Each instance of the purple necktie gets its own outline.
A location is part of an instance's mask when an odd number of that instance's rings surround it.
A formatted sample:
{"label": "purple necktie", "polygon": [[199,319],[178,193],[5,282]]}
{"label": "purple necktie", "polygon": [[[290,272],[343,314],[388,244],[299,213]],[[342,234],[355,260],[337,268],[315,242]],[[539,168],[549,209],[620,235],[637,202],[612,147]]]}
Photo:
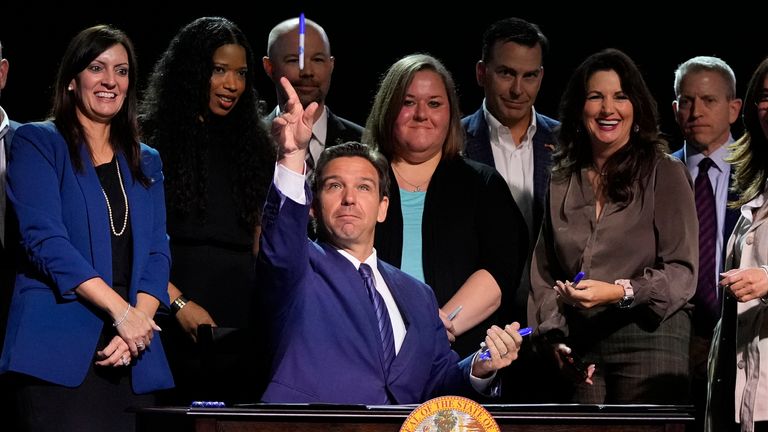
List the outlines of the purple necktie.
{"label": "purple necktie", "polygon": [[392,326],[386,305],[383,298],[375,287],[375,280],[371,268],[368,264],[362,263],[358,269],[361,276],[368,291],[368,295],[374,307],[378,323],[378,326],[382,344],[383,352],[383,362],[384,370],[388,371],[391,363],[395,356],[395,350]]}
{"label": "purple necktie", "polygon": [[718,291],[717,281],[715,277],[717,225],[715,200],[712,186],[708,174],[709,169],[715,164],[710,158],[705,158],[698,164],[699,172],[695,181],[695,200],[699,224],[699,267],[697,288],[693,300],[696,309],[694,313],[694,326],[697,334],[707,337],[711,337],[715,325],[720,315],[721,306],[717,295]]}

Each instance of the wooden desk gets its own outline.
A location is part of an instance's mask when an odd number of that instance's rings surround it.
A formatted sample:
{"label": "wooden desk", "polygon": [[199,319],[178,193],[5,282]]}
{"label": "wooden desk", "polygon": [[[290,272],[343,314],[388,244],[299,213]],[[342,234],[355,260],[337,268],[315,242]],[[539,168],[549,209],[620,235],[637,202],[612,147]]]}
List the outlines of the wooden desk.
{"label": "wooden desk", "polygon": [[[258,405],[241,408],[186,408],[178,407],[137,409],[137,432],[193,431],[198,432],[245,432],[256,431],[273,432],[293,431],[312,432],[327,431],[350,432],[397,432],[414,407],[317,406],[295,405]],[[514,405],[485,405],[503,431],[528,432],[574,432],[578,431],[645,432],[683,432],[686,424],[693,423],[692,406],[680,406]]]}

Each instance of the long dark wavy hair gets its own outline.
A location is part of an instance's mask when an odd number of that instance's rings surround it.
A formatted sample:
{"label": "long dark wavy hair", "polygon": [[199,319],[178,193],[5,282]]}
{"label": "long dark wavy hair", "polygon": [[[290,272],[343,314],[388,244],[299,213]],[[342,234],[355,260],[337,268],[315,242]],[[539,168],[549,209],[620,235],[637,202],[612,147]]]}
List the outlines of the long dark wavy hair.
{"label": "long dark wavy hair", "polygon": [[137,119],[137,98],[136,94],[137,72],[137,63],[133,44],[126,34],[120,30],[107,25],[98,25],[83,30],[71,40],[60,63],[54,86],[52,108],[50,116],[67,143],[70,157],[75,170],[82,173],[84,165],[81,155],[81,147],[87,140],[84,128],[77,117],[78,92],[69,91],[68,86],[91,62],[108,49],[118,44],[125,48],[129,60],[128,71],[129,85],[121,110],[110,120],[110,143],[114,151],[124,153],[134,179],[147,186],[149,181],[140,169],[140,149]]}
{"label": "long dark wavy hair", "polygon": [[[238,204],[241,220],[251,231],[258,222],[274,166],[274,148],[261,118],[261,102],[254,86],[256,65],[252,50],[243,32],[230,20],[220,17],[204,17],[195,20],[181,29],[173,39],[152,72],[141,108],[140,122],[143,136],[147,143],[159,150],[164,162],[167,208],[185,215],[193,210],[206,211],[206,185],[208,173],[208,150],[212,143],[225,152],[232,164],[233,193]],[[222,118],[210,112],[209,105],[210,82],[213,70],[213,55],[218,48],[228,44],[240,45],[245,49],[247,66],[245,90],[232,110]]]}
{"label": "long dark wavy hair", "polygon": [[765,58],[760,64],[753,74],[748,85],[747,91],[744,101],[742,114],[745,132],[741,138],[731,145],[732,153],[730,160],[734,167],[733,188],[739,195],[739,199],[730,205],[737,208],[755,198],[765,189],[768,169],[768,139],[762,129],[758,113],[759,109],[757,105],[764,91],[764,84],[768,71],[768,58]]}
{"label": "long dark wavy hair", "polygon": [[559,132],[560,149],[553,154],[553,181],[565,181],[575,172],[592,165],[593,159],[590,138],[582,118],[586,97],[588,80],[598,71],[615,71],[620,80],[621,87],[632,103],[634,122],[628,143],[608,158],[603,167],[606,196],[614,203],[627,203],[633,199],[633,185],[637,179],[649,175],[657,159],[667,152],[667,144],[659,135],[657,106],[636,64],[624,53],[615,49],[606,49],[588,57],[574,72],[561,99],[560,110],[561,126]]}

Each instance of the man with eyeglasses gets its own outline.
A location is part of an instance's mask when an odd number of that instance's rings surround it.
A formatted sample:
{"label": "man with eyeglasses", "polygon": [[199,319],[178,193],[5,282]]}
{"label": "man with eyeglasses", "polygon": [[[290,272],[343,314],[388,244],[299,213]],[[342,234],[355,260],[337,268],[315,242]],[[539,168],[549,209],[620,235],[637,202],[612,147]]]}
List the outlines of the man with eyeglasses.
{"label": "man with eyeglasses", "polygon": [[738,118],[742,102],[736,95],[735,74],[729,65],[717,57],[699,56],[680,64],[675,72],[674,88],[676,97],[672,104],[684,141],[683,147],[672,155],[685,162],[695,183],[696,204],[699,221],[699,276],[696,292],[692,301],[695,308],[692,316],[693,330],[690,350],[692,397],[696,410],[696,425],[694,430],[703,430],[703,415],[706,404],[707,362],[713,331],[721,310],[722,294],[718,287],[719,275],[723,270],[726,245],[738,217],[738,210],[727,208],[727,202],[738,197],[729,195],[731,171],[731,166],[726,160],[730,155],[729,147],[734,141],[730,128]]}

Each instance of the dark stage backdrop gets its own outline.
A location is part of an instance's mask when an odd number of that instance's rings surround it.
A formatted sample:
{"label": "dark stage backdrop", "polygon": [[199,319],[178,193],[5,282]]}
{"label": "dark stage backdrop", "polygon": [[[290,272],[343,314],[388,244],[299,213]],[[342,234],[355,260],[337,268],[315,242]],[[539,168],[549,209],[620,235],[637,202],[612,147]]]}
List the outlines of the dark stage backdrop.
{"label": "dark stage backdrop", "polygon": [[[443,60],[454,76],[459,89],[462,111],[466,114],[474,112],[482,100],[482,92],[475,82],[474,67],[480,56],[482,31],[493,21],[506,16],[518,16],[539,24],[551,43],[550,55],[545,61],[545,77],[536,107],[543,114],[556,116],[559,97],[571,72],[589,54],[606,47],[614,47],[625,51],[639,64],[658,102],[662,131],[671,135],[673,148],[679,146],[679,136],[671,109],[673,95],[673,71],[679,63],[695,55],[716,55],[728,62],[735,70],[741,96],[752,71],[768,53],[763,12],[733,2],[721,3],[728,12],[710,10],[689,16],[671,15],[672,6],[633,2],[620,6],[633,12],[620,14],[616,4],[599,3],[559,6],[554,2],[464,2],[467,10],[446,8],[444,1],[431,6],[413,2],[390,1],[361,4],[351,7],[330,1],[297,2],[293,1],[250,2],[247,7],[258,12],[244,14],[245,2],[211,2],[211,6],[193,8],[187,3],[165,3],[162,9],[175,11],[169,16],[156,10],[162,2],[75,2],[43,11],[37,2],[11,1],[0,7],[0,40],[11,65],[8,82],[0,103],[12,118],[21,121],[39,120],[46,116],[50,103],[50,90],[58,63],[69,40],[82,28],[99,23],[111,23],[125,30],[135,43],[139,58],[140,90],[144,87],[148,73],[177,30],[194,18],[209,15],[226,16],[238,24],[248,36],[258,58],[265,54],[267,33],[278,21],[301,13],[323,25],[329,36],[336,63],[328,104],[337,114],[362,124],[366,118],[379,78],[396,59],[413,52],[427,52]],[[257,88],[270,110],[274,106],[275,96],[272,84],[260,68],[257,72]],[[674,10],[694,6],[681,4]],[[375,12],[364,14],[361,9]]]}

